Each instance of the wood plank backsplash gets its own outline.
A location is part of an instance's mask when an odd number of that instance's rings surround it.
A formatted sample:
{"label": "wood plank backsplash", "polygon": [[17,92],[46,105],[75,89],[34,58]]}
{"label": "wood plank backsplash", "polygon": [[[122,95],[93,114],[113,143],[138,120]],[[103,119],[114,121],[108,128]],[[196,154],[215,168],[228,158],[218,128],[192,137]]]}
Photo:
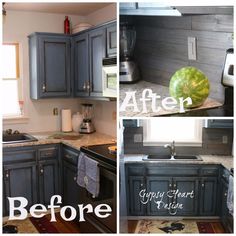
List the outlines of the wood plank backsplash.
{"label": "wood plank backsplash", "polygon": [[[171,77],[175,71],[185,66],[195,66],[204,72],[210,80],[210,97],[222,102],[224,101],[224,89],[221,83],[222,68],[223,68],[226,51],[228,48],[233,47],[232,33],[233,31],[233,15],[187,15],[189,16],[175,17],[162,17],[158,16],[154,17],[146,16],[132,17],[131,20],[135,25],[137,33],[137,39],[135,51],[135,60],[137,61],[141,71],[142,79],[148,81],[163,85],[168,86]],[[188,60],[188,50],[187,41],[188,37],[197,37],[197,61]]]}
{"label": "wood plank backsplash", "polygon": [[[177,146],[176,149],[177,154],[206,155],[231,155],[232,153],[233,131],[233,129],[214,128],[208,129],[203,127],[203,132],[202,141],[203,143],[202,147],[185,147]],[[143,146],[143,144],[141,141],[140,143],[134,142],[134,135],[137,134],[143,135],[143,127],[126,127],[124,133],[124,150],[125,154],[169,154],[168,150],[161,146]],[[222,136],[228,136],[228,144],[222,144]]]}

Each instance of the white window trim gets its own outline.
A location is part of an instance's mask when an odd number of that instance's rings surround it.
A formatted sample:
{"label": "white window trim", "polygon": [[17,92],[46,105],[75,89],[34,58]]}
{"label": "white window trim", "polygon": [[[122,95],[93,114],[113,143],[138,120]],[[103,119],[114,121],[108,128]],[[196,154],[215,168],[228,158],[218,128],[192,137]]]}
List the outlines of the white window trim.
{"label": "white window trim", "polygon": [[[202,147],[202,136],[203,120],[197,119],[196,121],[197,123],[195,127],[195,139],[190,141],[190,140],[178,141],[172,140],[175,141],[175,146],[179,146],[196,147]],[[151,124],[150,124],[149,120],[146,119],[142,121],[143,127],[143,146],[163,146],[169,142],[170,141],[155,141],[148,139],[148,134],[147,134]]]}
{"label": "white window trim", "polygon": [[18,86],[19,100],[25,101],[24,102],[23,110],[21,115],[9,116],[2,116],[3,125],[16,124],[25,124],[29,123],[28,108],[28,101],[26,101],[24,92],[23,79],[23,55],[24,49],[23,51],[22,42],[8,41],[5,43],[18,43],[19,47],[19,71]]}

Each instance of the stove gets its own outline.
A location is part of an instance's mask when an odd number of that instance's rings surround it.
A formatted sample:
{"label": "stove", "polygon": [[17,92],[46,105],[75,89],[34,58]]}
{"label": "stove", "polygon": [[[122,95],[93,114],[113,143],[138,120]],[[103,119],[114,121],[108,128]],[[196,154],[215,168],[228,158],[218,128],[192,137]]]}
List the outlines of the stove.
{"label": "stove", "polygon": [[97,161],[101,161],[116,167],[116,156],[117,158],[116,154],[112,154],[110,153],[108,148],[117,144],[111,143],[109,144],[93,145],[87,146],[83,146],[79,149],[83,152],[87,154],[93,158],[93,159],[97,159]]}

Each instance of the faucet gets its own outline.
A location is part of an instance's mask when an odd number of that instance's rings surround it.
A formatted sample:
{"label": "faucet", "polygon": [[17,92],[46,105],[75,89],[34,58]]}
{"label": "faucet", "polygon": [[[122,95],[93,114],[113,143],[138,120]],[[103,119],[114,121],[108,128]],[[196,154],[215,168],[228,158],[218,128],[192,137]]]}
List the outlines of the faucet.
{"label": "faucet", "polygon": [[165,143],[164,148],[169,148],[171,156],[171,159],[169,160],[175,160],[175,154],[176,156],[175,147],[175,141],[174,141],[170,144],[166,144]]}

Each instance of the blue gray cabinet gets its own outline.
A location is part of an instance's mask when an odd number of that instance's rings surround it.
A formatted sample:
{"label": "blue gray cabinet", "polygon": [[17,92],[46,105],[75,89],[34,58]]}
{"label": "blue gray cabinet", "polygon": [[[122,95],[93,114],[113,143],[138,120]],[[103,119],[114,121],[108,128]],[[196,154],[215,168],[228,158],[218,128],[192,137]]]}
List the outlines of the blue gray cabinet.
{"label": "blue gray cabinet", "polygon": [[[133,164],[126,163],[125,167],[126,171],[126,177],[128,182],[127,195],[128,215],[133,216],[143,215],[152,216],[215,216],[219,215],[219,211],[217,209],[217,204],[220,200],[218,193],[219,189],[218,186],[219,166],[215,165],[184,165],[178,164],[174,165],[160,164],[153,164],[147,163],[142,165],[131,163]],[[154,194],[154,197],[150,200],[146,202],[142,198],[142,194],[139,193],[142,189],[146,189],[146,194]],[[183,205],[183,208],[178,207],[177,211],[174,209],[169,209],[164,206],[165,204],[175,206]],[[158,202],[161,198],[156,197],[158,193],[163,193],[162,203],[161,207],[158,207]],[[175,195],[175,193],[178,194],[188,193],[188,197]],[[144,204],[140,203],[143,201]]]}
{"label": "blue gray cabinet", "polygon": [[114,23],[110,25],[106,28],[107,50],[107,57],[111,57],[116,56],[117,50],[117,28],[116,23]]}
{"label": "blue gray cabinet", "polygon": [[46,205],[50,202],[51,195],[60,194],[59,187],[59,173],[58,175],[59,167],[58,161],[59,157],[59,145],[46,145],[44,146],[30,146],[26,147],[10,148],[3,149],[3,171],[4,175],[3,182],[3,190],[4,194],[3,199],[4,206],[3,207],[4,211],[3,212],[4,216],[9,214],[9,206],[8,202],[7,197],[25,197],[28,202],[27,210],[34,204],[39,203]]}
{"label": "blue gray cabinet", "polygon": [[18,148],[20,149],[8,150],[3,150],[3,190],[4,194],[3,198],[5,204],[3,208],[4,209],[3,214],[4,216],[9,214],[9,206],[8,197],[23,197],[27,199],[28,203],[26,209],[29,209],[33,204],[37,203],[38,198],[37,197],[37,185],[36,174],[37,170],[36,165],[36,153],[34,149],[28,148]]}
{"label": "blue gray cabinet", "polygon": [[30,71],[30,95],[32,99],[64,97],[70,97],[71,93],[71,48],[70,37],[65,35],[60,34],[42,33],[34,33],[29,36],[29,49]]}
{"label": "blue gray cabinet", "polygon": [[205,120],[205,128],[233,128],[233,120],[219,119],[209,119]]}
{"label": "blue gray cabinet", "polygon": [[62,170],[63,182],[63,205],[69,205],[74,207],[77,208],[77,206],[80,202],[79,191],[80,193],[80,188],[78,184],[77,183],[77,164],[79,153],[80,152],[76,152],[73,150],[64,146],[62,152],[62,157],[63,161],[62,166],[63,172]]}
{"label": "blue gray cabinet", "polygon": [[105,56],[106,58],[106,28],[102,27],[97,29],[89,31],[89,70],[90,74],[89,75],[90,79],[89,84],[90,96],[95,97],[102,97],[103,86],[102,75],[102,61]]}
{"label": "blue gray cabinet", "polygon": [[72,63],[72,70],[74,74],[73,76],[74,78],[74,93],[76,97],[88,97],[89,95],[89,56],[88,33],[82,33],[72,38],[72,50],[74,61],[74,63]]}
{"label": "blue gray cabinet", "polygon": [[49,205],[51,197],[54,195],[60,195],[59,180],[59,169],[60,171],[59,164],[59,147],[57,146],[51,145],[53,146],[47,146],[38,150],[38,160],[39,158],[38,165],[38,169],[39,191],[39,202],[45,205]]}

